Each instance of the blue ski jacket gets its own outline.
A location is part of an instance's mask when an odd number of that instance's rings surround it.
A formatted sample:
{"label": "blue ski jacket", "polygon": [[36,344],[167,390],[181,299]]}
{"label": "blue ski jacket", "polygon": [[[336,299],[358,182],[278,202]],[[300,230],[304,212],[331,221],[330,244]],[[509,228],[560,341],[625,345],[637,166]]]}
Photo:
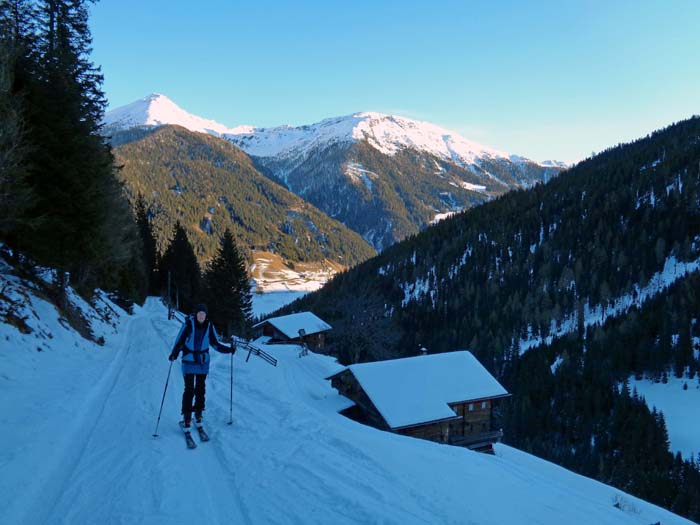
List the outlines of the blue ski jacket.
{"label": "blue ski jacket", "polygon": [[208,374],[210,361],[209,350],[210,346],[222,353],[235,353],[235,348],[224,345],[219,340],[215,328],[207,318],[202,324],[197,322],[194,316],[189,316],[186,320],[178,335],[171,354],[176,358],[182,350],[182,374]]}

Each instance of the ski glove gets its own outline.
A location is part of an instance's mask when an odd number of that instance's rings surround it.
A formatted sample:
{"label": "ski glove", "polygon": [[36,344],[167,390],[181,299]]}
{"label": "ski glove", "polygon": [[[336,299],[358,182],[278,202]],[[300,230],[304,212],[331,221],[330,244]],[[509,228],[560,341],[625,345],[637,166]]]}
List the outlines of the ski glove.
{"label": "ski glove", "polygon": [[170,355],[169,357],[169,361],[174,361],[178,358],[179,352],[178,350],[173,350]]}

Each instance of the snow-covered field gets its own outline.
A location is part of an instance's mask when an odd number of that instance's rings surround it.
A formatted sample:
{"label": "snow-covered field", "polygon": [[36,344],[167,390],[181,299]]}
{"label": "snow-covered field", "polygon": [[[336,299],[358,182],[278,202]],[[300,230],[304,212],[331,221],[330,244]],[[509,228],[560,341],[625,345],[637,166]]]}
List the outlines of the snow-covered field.
{"label": "snow-covered field", "polygon": [[337,273],[345,269],[342,265],[327,260],[318,262],[299,262],[290,264],[284,260],[279,255],[267,252],[255,251],[253,255],[254,261],[250,268],[250,272],[255,282],[255,290],[265,293],[272,292],[285,292],[289,291],[302,292],[316,291],[324,285]]}
{"label": "snow-covered field", "polygon": [[[676,378],[671,374],[667,383],[656,383],[650,379],[636,380],[632,376],[629,381],[630,389],[635,389],[645,400],[650,409],[655,407],[664,415],[672,451],[681,453],[684,458],[689,459],[692,454],[696,459],[700,454],[700,379]],[[683,389],[684,384],[687,384],[687,390]]]}
{"label": "snow-covered field", "polygon": [[[655,506],[507,446],[497,446],[495,456],[391,434],[360,425],[336,413],[346,403],[324,378],[340,368],[330,357],[312,354],[299,359],[297,346],[264,347],[279,360],[277,367],[239,351],[233,358],[213,352],[205,421],[213,440],[188,451],[177,425],[182,382],[178,364],[173,366],[157,440],[152,437],[169,367],[167,357],[180,322],[167,320],[165,308],[154,297],[129,317],[105,299],[99,305],[113,316],[113,325],[101,322],[85,304],[95,332],[107,339],[104,347],[85,341],[62,321],[54,307],[20,285],[16,279],[0,273],[0,312],[24,318],[30,333],[21,333],[13,325],[0,323],[0,390],[3,402],[0,439],[0,523],[7,524],[260,524],[351,524],[592,524],[686,524],[691,523]],[[228,426],[231,362],[233,366],[233,425]]]}
{"label": "snow-covered field", "polygon": [[275,291],[277,292],[254,293],[252,296],[253,312],[253,316],[257,317],[271,313],[284,306],[305,295],[308,292],[302,291]]}

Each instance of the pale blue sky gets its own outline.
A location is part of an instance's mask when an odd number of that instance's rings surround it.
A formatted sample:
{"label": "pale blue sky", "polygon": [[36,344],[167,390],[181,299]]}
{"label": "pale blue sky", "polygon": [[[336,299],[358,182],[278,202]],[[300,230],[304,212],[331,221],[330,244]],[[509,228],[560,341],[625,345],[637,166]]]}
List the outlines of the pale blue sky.
{"label": "pale blue sky", "polygon": [[188,111],[230,126],[245,124],[264,126],[309,124],[325,118],[366,110],[400,114],[446,127],[484,144],[536,159],[576,160],[700,112],[700,2],[696,0],[641,1],[616,0],[544,1],[335,1],[199,0],[102,0],[92,8],[93,62],[102,66],[111,109],[158,91]]}

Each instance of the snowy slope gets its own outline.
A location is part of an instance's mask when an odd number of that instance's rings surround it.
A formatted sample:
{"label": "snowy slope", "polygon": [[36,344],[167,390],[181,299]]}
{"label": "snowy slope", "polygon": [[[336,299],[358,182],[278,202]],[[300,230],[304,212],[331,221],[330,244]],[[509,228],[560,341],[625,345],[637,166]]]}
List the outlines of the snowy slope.
{"label": "snowy slope", "polygon": [[136,101],[105,113],[104,124],[109,129],[127,129],[133,127],[144,126],[177,125],[184,127],[192,131],[206,133],[218,136],[230,133],[237,133],[247,129],[235,129],[229,128],[215,121],[206,119],[189,113],[185,111],[164,95],[155,93]]}
{"label": "snowy slope", "polygon": [[180,323],[167,320],[164,307],[154,298],[129,317],[112,305],[114,326],[99,321],[86,304],[81,307],[93,317],[93,328],[108,339],[104,348],[87,342],[62,324],[55,309],[12,277],[3,277],[2,312],[10,309],[26,318],[32,333],[22,334],[9,324],[0,324],[0,389],[3,399],[0,463],[0,524],[230,523],[335,523],[576,524],[686,524],[691,523],[655,506],[506,446],[497,446],[495,457],[379,431],[348,420],[335,412],[346,403],[323,378],[341,368],[332,359],[314,354],[298,359],[298,347],[265,347],[279,359],[277,368],[240,352],[233,357],[234,393],[232,427],[226,424],[229,417],[229,356],[214,353],[208,387],[207,422],[213,441],[187,451],[177,425],[182,380],[177,365],[172,368],[158,440],[152,437],[168,371],[167,355]]}

